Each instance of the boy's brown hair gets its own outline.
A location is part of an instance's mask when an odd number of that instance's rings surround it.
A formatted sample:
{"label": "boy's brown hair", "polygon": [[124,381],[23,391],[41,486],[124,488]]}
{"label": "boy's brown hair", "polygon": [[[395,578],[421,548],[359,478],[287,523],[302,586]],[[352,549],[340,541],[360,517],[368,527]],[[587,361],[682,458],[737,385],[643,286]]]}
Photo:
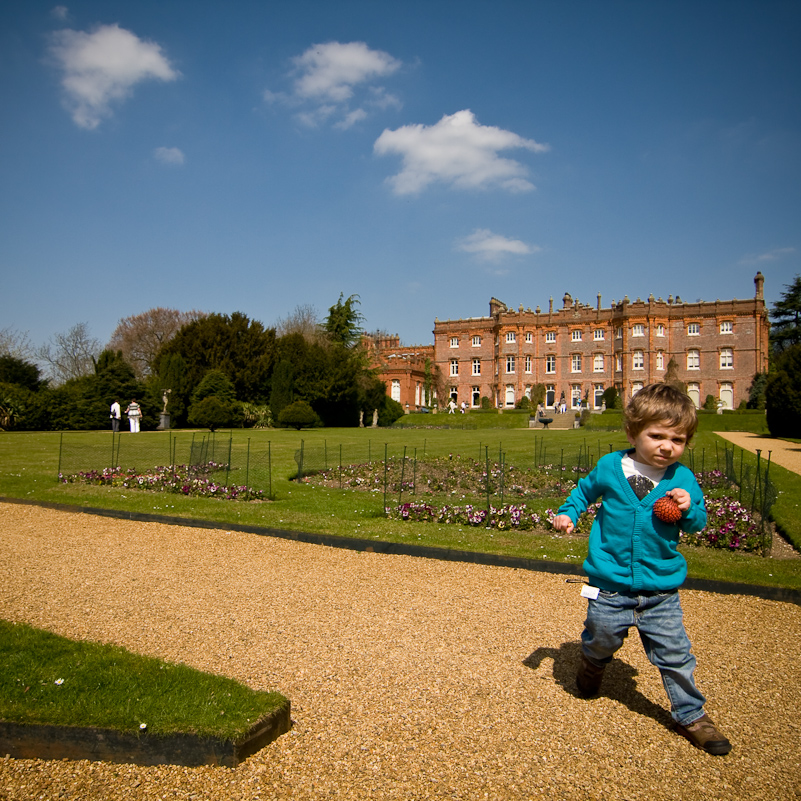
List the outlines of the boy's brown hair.
{"label": "boy's brown hair", "polygon": [[664,424],[678,428],[685,434],[688,444],[697,429],[698,422],[695,405],[688,396],[672,386],[664,383],[655,383],[642,388],[627,404],[625,410],[625,429],[628,434],[635,437],[650,424]]}

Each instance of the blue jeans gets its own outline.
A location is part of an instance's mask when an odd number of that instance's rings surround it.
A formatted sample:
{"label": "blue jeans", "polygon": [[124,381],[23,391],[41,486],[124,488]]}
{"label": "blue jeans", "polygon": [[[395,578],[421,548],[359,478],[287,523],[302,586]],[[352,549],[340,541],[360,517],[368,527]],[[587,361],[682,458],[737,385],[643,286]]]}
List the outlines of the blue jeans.
{"label": "blue jeans", "polygon": [[590,662],[600,667],[609,663],[614,653],[621,647],[631,626],[637,628],[648,659],[660,670],[664,686],[670,701],[672,718],[681,725],[689,725],[699,719],[704,713],[705,698],[696,687],[693,677],[696,660],[690,651],[691,645],[683,624],[683,615],[677,591],[662,593],[611,592],[601,590],[597,599],[589,599],[585,627],[581,636],[584,654]]}

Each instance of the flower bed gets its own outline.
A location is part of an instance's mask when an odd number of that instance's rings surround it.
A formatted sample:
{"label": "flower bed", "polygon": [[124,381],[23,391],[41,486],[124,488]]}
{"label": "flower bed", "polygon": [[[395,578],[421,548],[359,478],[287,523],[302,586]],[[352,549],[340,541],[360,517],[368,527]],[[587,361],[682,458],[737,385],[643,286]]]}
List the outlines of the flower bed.
{"label": "flower bed", "polygon": [[147,472],[139,473],[135,469],[107,468],[101,471],[86,471],[59,477],[63,483],[80,483],[120,487],[128,489],[175,493],[190,496],[216,498],[245,501],[264,500],[263,492],[246,486],[228,485],[220,484],[211,476],[226,469],[226,465],[209,462],[203,465],[190,465],[158,466]]}
{"label": "flower bed", "polygon": [[[486,463],[456,455],[446,458],[425,459],[389,458],[386,467],[386,490],[393,493],[406,492],[422,495],[468,495],[485,497],[487,493],[521,498],[532,497],[549,497],[560,492],[565,495],[575,487],[575,475],[585,470],[567,467],[542,466],[536,469],[523,469],[510,465],[490,464],[488,476]],[[304,482],[328,487],[380,492],[385,488],[385,469],[383,461],[330,467],[304,476]]]}

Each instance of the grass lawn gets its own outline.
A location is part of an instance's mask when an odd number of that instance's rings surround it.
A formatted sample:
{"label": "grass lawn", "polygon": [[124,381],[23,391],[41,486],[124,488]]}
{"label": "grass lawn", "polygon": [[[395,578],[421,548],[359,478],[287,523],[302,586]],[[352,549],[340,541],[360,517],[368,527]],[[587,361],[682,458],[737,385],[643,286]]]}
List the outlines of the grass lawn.
{"label": "grass lawn", "polygon": [[[338,453],[361,452],[382,459],[385,447],[390,454],[423,457],[464,456],[494,462],[501,458],[517,467],[532,467],[535,462],[573,463],[580,451],[594,458],[627,444],[623,432],[590,429],[545,431],[525,428],[465,428],[437,429],[400,427],[388,429],[234,430],[232,452],[270,452],[273,501],[243,502],[139,491],[116,487],[57,483],[60,433],[0,433],[0,496],[215,521],[219,523],[259,526],[526,557],[580,564],[586,553],[586,540],[555,537],[544,531],[496,531],[468,526],[399,522],[383,516],[384,492],[324,488],[290,480],[298,472],[294,454],[303,446],[307,452],[325,450],[335,464]],[[684,548],[692,577],[801,589],[801,560],[776,560],[699,548]],[[773,512],[789,535],[801,543],[801,477],[773,464],[770,476],[781,492]],[[711,469],[723,461],[724,441],[704,426],[694,438],[695,469]],[[71,432],[63,436],[102,448],[112,441],[110,432]],[[430,500],[444,504],[486,503],[486,498],[469,498],[455,492]],[[561,502],[556,497],[525,500],[530,510],[543,513]],[[500,421],[519,417],[518,425],[527,424],[528,414],[481,415],[472,413],[463,417]],[[145,432],[124,437],[154,438],[168,436],[162,433]],[[427,421],[448,415],[414,415]],[[423,499],[405,492],[402,501]],[[390,495],[386,504],[396,504],[400,498]],[[755,457],[745,453],[745,463],[755,463]],[[182,431],[177,436],[192,436]]]}
{"label": "grass lawn", "polygon": [[0,620],[0,720],[20,723],[109,728],[125,732],[161,735],[185,733],[231,741],[241,739],[258,720],[284,706],[288,702],[280,694],[255,691],[231,679],[205,673],[188,667],[134,654],[120,647],[89,642],[76,642],[30,626]]}

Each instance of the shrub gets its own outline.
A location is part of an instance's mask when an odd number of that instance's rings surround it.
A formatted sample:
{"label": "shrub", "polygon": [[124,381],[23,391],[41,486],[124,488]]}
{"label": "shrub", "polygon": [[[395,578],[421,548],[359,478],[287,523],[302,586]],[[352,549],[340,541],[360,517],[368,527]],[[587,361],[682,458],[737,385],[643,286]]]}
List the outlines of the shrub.
{"label": "shrub", "polygon": [[310,427],[320,423],[320,419],[308,403],[304,401],[295,401],[284,408],[278,416],[278,420],[279,424],[299,430],[304,427]]}
{"label": "shrub", "polygon": [[529,410],[532,408],[532,404],[529,398],[525,395],[523,395],[516,405],[516,408],[522,410]]}
{"label": "shrub", "polygon": [[486,410],[493,409],[492,404],[490,399],[486,396],[482,396],[480,403],[481,409]]}
{"label": "shrub", "polygon": [[618,393],[616,388],[613,386],[605,389],[603,393],[603,401],[607,410],[623,409],[623,403]]}
{"label": "shrub", "polygon": [[703,405],[703,409],[710,411],[717,411],[717,402],[716,398],[712,395],[708,394],[705,400]]}
{"label": "shrub", "polygon": [[385,395],[381,408],[379,410],[378,421],[378,425],[383,427],[390,426],[397,420],[403,417],[405,413],[402,404]]}
{"label": "shrub", "polygon": [[227,427],[241,424],[243,420],[243,413],[240,405],[235,402],[212,395],[192,404],[189,408],[188,421],[193,425],[208,428],[213,431],[221,427]]}

